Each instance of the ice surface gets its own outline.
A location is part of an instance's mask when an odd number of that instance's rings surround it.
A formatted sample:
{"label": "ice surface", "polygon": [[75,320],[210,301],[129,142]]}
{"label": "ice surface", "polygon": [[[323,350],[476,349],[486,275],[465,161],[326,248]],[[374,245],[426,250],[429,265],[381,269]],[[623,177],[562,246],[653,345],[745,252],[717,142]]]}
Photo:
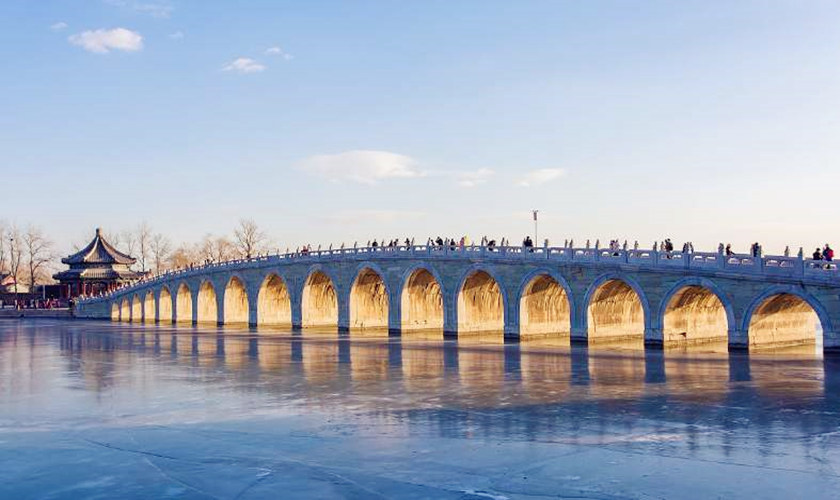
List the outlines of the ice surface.
{"label": "ice surface", "polygon": [[459,499],[576,498],[836,498],[840,457],[840,360],[793,353],[740,354],[572,348],[554,345],[520,346],[416,338],[360,337],[323,333],[259,332],[128,325],[99,322],[14,320],[0,323],[0,498],[219,498],[455,498]]}

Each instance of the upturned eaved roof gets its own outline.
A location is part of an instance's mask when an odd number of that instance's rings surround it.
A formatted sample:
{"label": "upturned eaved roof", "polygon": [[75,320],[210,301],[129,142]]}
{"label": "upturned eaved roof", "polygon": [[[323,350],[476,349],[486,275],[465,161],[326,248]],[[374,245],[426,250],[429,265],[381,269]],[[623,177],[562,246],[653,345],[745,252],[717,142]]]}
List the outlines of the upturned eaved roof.
{"label": "upturned eaved roof", "polygon": [[84,249],[68,257],[62,259],[62,263],[70,265],[87,264],[116,264],[131,265],[135,263],[136,259],[119,251],[106,241],[102,236],[99,228],[97,228],[95,237]]}

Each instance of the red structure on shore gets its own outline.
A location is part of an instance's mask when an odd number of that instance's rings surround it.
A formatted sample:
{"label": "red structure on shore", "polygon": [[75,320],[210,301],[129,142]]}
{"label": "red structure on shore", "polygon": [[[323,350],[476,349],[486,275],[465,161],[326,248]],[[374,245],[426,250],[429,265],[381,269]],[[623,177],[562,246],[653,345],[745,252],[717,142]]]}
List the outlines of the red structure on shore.
{"label": "red structure on shore", "polygon": [[69,265],[69,270],[58,273],[53,276],[62,286],[62,295],[66,298],[71,298],[81,295],[94,295],[114,289],[123,284],[130,283],[139,279],[141,275],[129,268],[135,263],[136,259],[119,251],[106,241],[102,235],[98,227],[94,239],[81,251],[62,259],[62,263]]}

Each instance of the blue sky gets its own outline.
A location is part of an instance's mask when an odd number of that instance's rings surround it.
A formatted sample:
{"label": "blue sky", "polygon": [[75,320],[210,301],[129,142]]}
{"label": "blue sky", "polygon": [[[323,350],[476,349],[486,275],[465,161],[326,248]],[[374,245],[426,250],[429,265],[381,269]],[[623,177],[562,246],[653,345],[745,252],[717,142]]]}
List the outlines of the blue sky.
{"label": "blue sky", "polygon": [[62,249],[88,238],[94,226],[122,230],[145,221],[177,241],[230,232],[240,217],[254,218],[280,247],[403,236],[506,236],[517,241],[533,227],[527,210],[541,209],[541,234],[559,245],[565,239],[638,239],[645,246],[666,236],[710,249],[725,240],[744,247],[759,239],[768,251],[833,242],[840,233],[836,207],[840,170],[840,3],[824,1],[710,1],[336,2],[111,0],[45,1],[6,0],[0,4],[0,177],[5,185],[0,219],[41,225]]}

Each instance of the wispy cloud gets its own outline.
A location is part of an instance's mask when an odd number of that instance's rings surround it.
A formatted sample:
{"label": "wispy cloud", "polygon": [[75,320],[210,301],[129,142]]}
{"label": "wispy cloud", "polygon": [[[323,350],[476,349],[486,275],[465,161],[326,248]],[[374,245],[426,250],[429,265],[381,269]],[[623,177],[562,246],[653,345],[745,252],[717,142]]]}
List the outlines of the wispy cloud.
{"label": "wispy cloud", "polygon": [[418,167],[416,161],[410,157],[392,152],[371,150],[354,150],[331,155],[317,155],[309,157],[298,163],[298,168],[311,174],[316,175],[334,182],[349,181],[369,185],[374,185],[383,180],[392,179],[418,178],[425,175]]}
{"label": "wispy cloud", "polygon": [[153,17],[160,18],[169,18],[174,10],[173,6],[167,2],[147,2],[124,0],[103,0],[106,4],[118,7],[130,9],[140,13],[147,14]]}
{"label": "wispy cloud", "polygon": [[529,172],[517,182],[517,185],[524,187],[529,187],[541,185],[553,181],[562,177],[566,174],[565,170],[558,168],[546,168],[544,169],[538,169]]}
{"label": "wispy cloud", "polygon": [[287,61],[292,59],[293,57],[292,55],[286,52],[279,46],[275,46],[269,48],[264,51],[266,55],[278,56],[282,58]]}
{"label": "wispy cloud", "polygon": [[123,28],[116,28],[112,29],[100,29],[92,31],[90,30],[69,36],[68,41],[72,44],[79,46],[90,52],[102,54],[106,54],[113,50],[117,50],[131,52],[140,51],[143,47],[143,38],[139,33]]}
{"label": "wispy cloud", "polygon": [[486,168],[481,168],[473,171],[469,171],[459,172],[455,174],[459,186],[463,187],[470,188],[486,183],[495,173],[494,171]]}
{"label": "wispy cloud", "polygon": [[253,59],[244,57],[240,57],[222,67],[222,71],[231,71],[243,74],[258,73],[265,70],[266,66]]}
{"label": "wispy cloud", "polygon": [[175,40],[179,40],[184,38],[185,34],[181,31],[177,31],[168,35],[168,38]]}
{"label": "wispy cloud", "polygon": [[421,219],[425,217],[427,213],[416,211],[384,210],[341,210],[322,217],[326,221],[340,224],[373,223],[385,224],[397,222],[401,222]]}
{"label": "wispy cloud", "polygon": [[66,29],[68,26],[68,24],[64,22],[56,22],[50,26],[50,29],[54,31],[60,31]]}

